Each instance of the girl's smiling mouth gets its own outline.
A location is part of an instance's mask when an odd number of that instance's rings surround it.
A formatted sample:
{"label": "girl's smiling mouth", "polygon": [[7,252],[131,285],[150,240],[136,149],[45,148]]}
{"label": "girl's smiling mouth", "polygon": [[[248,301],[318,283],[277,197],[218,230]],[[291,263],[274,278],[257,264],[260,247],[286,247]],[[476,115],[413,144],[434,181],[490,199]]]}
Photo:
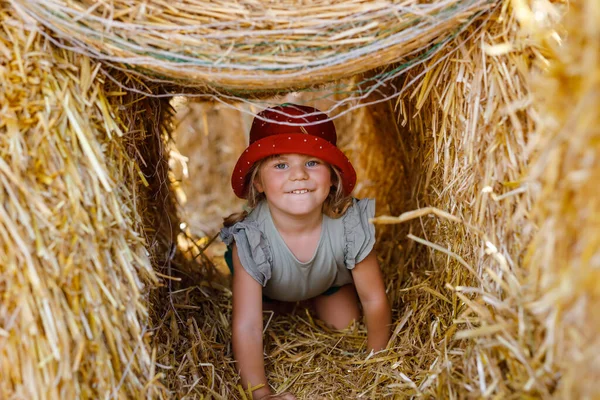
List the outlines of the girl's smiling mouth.
{"label": "girl's smiling mouth", "polygon": [[299,189],[295,190],[292,191],[286,193],[290,194],[304,194],[310,192],[312,192],[312,190],[306,189]]}

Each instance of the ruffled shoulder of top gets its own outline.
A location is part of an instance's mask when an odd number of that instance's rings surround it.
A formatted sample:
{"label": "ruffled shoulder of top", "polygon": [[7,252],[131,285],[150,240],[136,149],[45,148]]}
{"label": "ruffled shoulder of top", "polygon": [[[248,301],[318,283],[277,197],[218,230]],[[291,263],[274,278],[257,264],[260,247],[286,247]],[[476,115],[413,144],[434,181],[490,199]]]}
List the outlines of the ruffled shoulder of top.
{"label": "ruffled shoulder of top", "polygon": [[375,243],[375,228],[373,224],[369,222],[369,218],[374,218],[375,212],[375,199],[364,199],[360,200],[354,199],[353,203],[342,217],[342,222],[344,229],[344,237],[345,241],[344,256],[345,264],[348,269],[352,269],[369,255],[372,250]]}
{"label": "ruffled shoulder of top", "polygon": [[231,226],[222,228],[220,232],[220,236],[224,243],[229,246],[235,241],[240,261],[244,269],[260,284],[264,287],[271,277],[272,257],[272,251],[263,233],[260,229],[259,224],[254,220],[248,218]]}

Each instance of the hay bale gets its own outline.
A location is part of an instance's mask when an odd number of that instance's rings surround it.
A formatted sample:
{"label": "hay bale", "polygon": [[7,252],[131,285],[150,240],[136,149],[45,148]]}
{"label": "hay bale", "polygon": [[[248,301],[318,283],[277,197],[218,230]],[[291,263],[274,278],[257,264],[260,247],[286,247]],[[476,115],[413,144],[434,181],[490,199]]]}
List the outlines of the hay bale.
{"label": "hay bale", "polygon": [[[479,27],[486,31],[468,38],[472,32],[465,32],[457,41],[453,57],[411,71],[406,80],[424,73],[418,85],[398,104],[411,133],[418,133],[411,147],[418,150],[409,177],[412,187],[418,187],[419,203],[449,212],[456,220],[445,218],[425,219],[412,223],[410,238],[426,247],[433,268],[425,276],[408,283],[409,287],[426,291],[421,300],[407,298],[403,302],[427,304],[427,315],[435,321],[419,330],[420,313],[408,318],[411,339],[420,334],[423,345],[419,354],[423,374],[411,369],[404,372],[415,384],[415,393],[425,393],[437,397],[522,396],[549,397],[561,390],[559,397],[587,397],[597,392],[597,342],[598,322],[591,315],[592,304],[597,304],[597,290],[583,282],[594,282],[591,254],[598,249],[597,197],[589,194],[598,171],[597,129],[593,121],[598,119],[598,5],[590,1],[570,10],[572,20],[566,20],[567,41],[562,44],[553,21],[560,12],[550,4],[537,4],[536,15],[523,1],[489,16],[490,20]],[[571,170],[585,177],[568,189],[562,185]],[[543,76],[540,84],[530,86],[532,70]],[[590,62],[576,68],[575,58],[583,56]],[[572,129],[566,128],[567,121],[580,121]],[[564,151],[574,158],[560,161]],[[586,381],[581,381],[582,369],[586,369]],[[522,30],[511,29],[518,21]],[[551,73],[537,71],[540,66]],[[578,104],[576,113],[569,112]]]}
{"label": "hay bale", "polygon": [[245,95],[256,92],[275,91],[286,92],[293,88],[304,88],[357,74],[410,57],[433,43],[440,44],[452,36],[477,14],[489,9],[493,3],[487,0],[403,1],[391,3],[343,1],[332,4],[328,1],[307,2],[294,0],[278,2],[250,2],[246,3],[191,0],[166,4],[161,1],[132,2],[128,0],[119,0],[91,5],[85,1],[70,1],[14,0],[14,5],[71,43],[82,52],[120,67],[133,70],[159,82],[174,81],[183,86],[194,86],[209,93],[217,91]]}
{"label": "hay bale", "polygon": [[544,44],[549,62],[533,82],[535,107],[538,112],[535,149],[527,177],[535,192],[535,201],[530,214],[533,223],[538,227],[527,250],[523,265],[528,272],[526,283],[530,297],[529,308],[539,322],[537,329],[537,355],[546,370],[556,370],[560,375],[555,394],[560,398],[591,398],[600,393],[600,343],[599,339],[600,321],[597,310],[600,304],[599,280],[600,276],[600,197],[598,189],[600,178],[600,24],[600,4],[596,1],[588,0],[571,4],[562,26],[567,33],[563,41],[550,29],[535,29],[530,13],[523,16],[524,21]]}
{"label": "hay bale", "polygon": [[[135,398],[154,394],[156,374],[152,352],[148,345],[150,330],[147,302],[147,289],[159,283],[150,258],[161,248],[145,239],[148,232],[142,215],[147,214],[147,221],[158,220],[165,211],[162,197],[156,189],[164,177],[157,168],[162,157],[156,131],[150,128],[155,123],[140,117],[144,114],[150,117],[159,104],[138,95],[132,95],[106,83],[99,64],[84,56],[64,51],[48,41],[33,21],[20,19],[4,2],[0,7],[0,49],[2,56],[0,67],[0,155],[0,312],[0,398]],[[162,228],[157,224],[152,233],[156,237]]]}

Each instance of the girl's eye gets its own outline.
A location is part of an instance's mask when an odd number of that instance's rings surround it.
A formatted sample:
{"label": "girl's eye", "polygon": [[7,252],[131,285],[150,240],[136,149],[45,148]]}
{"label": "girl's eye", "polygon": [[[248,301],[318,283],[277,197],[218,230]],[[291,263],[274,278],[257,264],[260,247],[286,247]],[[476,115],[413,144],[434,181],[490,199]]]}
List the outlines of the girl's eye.
{"label": "girl's eye", "polygon": [[274,165],[274,168],[277,169],[285,169],[287,166],[287,164],[283,163],[278,163]]}
{"label": "girl's eye", "polygon": [[306,164],[307,167],[314,167],[318,165],[319,163],[320,162],[313,160],[309,160],[311,161],[307,161]]}

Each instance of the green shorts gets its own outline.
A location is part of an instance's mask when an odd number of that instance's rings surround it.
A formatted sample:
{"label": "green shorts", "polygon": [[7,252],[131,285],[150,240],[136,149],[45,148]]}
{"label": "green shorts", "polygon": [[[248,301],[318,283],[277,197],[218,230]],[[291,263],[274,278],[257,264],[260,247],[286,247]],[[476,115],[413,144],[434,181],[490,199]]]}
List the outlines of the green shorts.
{"label": "green shorts", "polygon": [[[226,251],[224,255],[224,258],[227,264],[232,275],[233,275],[234,271],[233,264],[233,260],[232,247],[228,246]],[[338,286],[332,286],[320,295],[329,296],[339,291],[340,287]],[[263,301],[270,302],[274,301],[273,299],[267,298],[269,297],[263,295]]]}

